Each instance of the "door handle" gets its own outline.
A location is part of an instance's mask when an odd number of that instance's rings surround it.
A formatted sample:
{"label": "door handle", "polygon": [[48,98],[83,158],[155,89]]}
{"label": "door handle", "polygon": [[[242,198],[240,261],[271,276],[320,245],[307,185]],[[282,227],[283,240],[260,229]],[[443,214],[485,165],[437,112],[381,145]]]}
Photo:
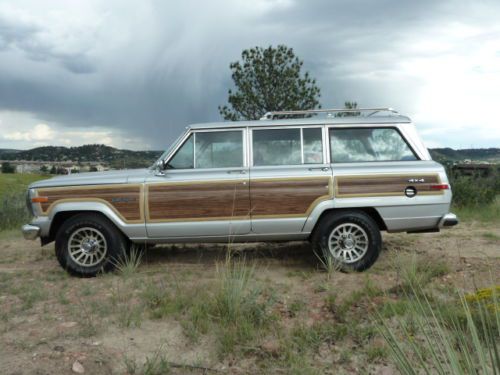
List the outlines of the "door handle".
{"label": "door handle", "polygon": [[326,167],[311,167],[307,169],[310,171],[322,171],[326,172],[330,170],[330,168]]}
{"label": "door handle", "polygon": [[246,171],[244,170],[230,170],[226,172],[229,174],[246,174]]}

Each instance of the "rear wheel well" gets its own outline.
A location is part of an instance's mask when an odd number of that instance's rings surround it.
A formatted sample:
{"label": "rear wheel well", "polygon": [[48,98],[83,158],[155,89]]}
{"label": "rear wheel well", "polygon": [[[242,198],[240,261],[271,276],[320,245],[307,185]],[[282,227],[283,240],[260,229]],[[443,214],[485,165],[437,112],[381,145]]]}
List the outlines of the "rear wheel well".
{"label": "rear wheel well", "polygon": [[375,208],[371,207],[357,207],[355,208],[337,208],[325,210],[320,216],[317,221],[315,225],[312,234],[316,230],[319,224],[324,217],[324,216],[328,215],[332,213],[336,213],[352,211],[360,211],[366,214],[372,218],[376,223],[380,231],[388,230],[385,223],[379,213]]}
{"label": "rear wheel well", "polygon": [[52,220],[48,237],[42,238],[42,245],[45,245],[55,240],[58,231],[62,224],[70,218],[74,216],[79,214],[90,213],[100,215],[108,221],[114,226],[121,232],[123,233],[120,228],[116,227],[116,225],[103,214],[97,211],[63,211],[56,214]]}

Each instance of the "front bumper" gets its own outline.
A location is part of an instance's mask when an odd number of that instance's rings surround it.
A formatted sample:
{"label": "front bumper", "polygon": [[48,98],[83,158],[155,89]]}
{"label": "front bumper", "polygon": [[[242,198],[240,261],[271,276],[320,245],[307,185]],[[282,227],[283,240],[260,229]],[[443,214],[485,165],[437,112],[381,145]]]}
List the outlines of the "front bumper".
{"label": "front bumper", "polygon": [[29,240],[33,240],[37,239],[40,235],[41,229],[40,227],[29,224],[26,224],[22,226],[22,233],[25,239]]}
{"label": "front bumper", "polygon": [[457,225],[459,222],[459,221],[456,215],[452,213],[450,213],[443,215],[443,216],[440,220],[438,225],[439,229],[446,228]]}

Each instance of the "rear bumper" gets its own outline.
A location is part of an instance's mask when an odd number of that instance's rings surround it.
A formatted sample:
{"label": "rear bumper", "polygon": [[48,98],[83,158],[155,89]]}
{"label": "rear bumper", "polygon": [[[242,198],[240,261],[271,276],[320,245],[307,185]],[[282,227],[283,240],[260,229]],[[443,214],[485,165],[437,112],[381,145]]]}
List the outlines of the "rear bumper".
{"label": "rear bumper", "polygon": [[448,228],[456,225],[460,222],[459,221],[456,215],[452,213],[450,213],[443,215],[443,216],[440,220],[438,226],[440,229],[444,228]]}
{"label": "rear bumper", "polygon": [[41,230],[40,227],[29,224],[26,224],[22,226],[22,233],[24,238],[28,240],[33,240],[37,239],[40,235]]}

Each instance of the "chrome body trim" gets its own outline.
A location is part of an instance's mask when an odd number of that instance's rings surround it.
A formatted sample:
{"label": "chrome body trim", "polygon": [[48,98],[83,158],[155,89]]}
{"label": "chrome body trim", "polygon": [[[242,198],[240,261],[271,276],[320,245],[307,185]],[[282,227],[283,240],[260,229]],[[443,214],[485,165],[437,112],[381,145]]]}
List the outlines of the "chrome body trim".
{"label": "chrome body trim", "polygon": [[170,243],[227,243],[225,244],[236,243],[256,242],[265,241],[303,241],[308,239],[310,233],[302,232],[297,233],[277,233],[259,234],[251,233],[243,235],[204,236],[199,236],[195,237],[191,236],[187,237],[162,237],[156,238],[140,237],[130,238],[130,240],[136,243],[149,243],[153,244]]}

